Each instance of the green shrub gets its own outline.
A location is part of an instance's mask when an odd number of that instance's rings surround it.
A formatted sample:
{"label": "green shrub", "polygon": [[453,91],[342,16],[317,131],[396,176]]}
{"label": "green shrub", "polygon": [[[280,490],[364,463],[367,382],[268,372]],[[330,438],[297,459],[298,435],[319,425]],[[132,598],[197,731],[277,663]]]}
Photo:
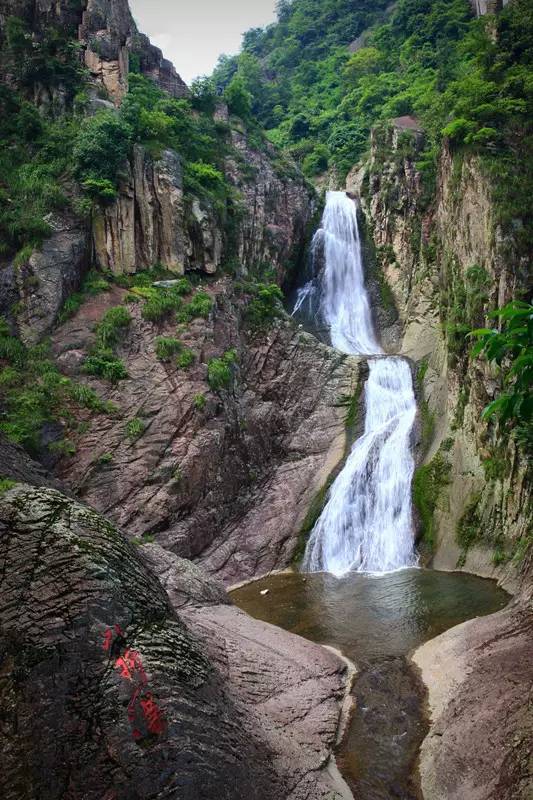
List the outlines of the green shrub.
{"label": "green shrub", "polygon": [[246,318],[253,327],[261,327],[271,322],[277,317],[281,316],[283,309],[282,303],[283,297],[281,289],[275,284],[256,284],[251,287],[253,295],[246,312]]}
{"label": "green shrub", "polygon": [[313,177],[321,174],[327,170],[329,161],[329,152],[327,146],[318,144],[315,147],[312,152],[306,155],[303,161],[302,167],[304,174],[309,177]]}
{"label": "green shrub", "polygon": [[104,466],[109,464],[112,463],[113,459],[113,454],[108,452],[106,452],[99,456],[97,460],[97,464]]}
{"label": "green shrub", "polygon": [[58,454],[62,456],[71,457],[76,453],[76,446],[71,440],[67,439],[61,439],[61,440],[53,442],[49,445],[50,452]]}
{"label": "green shrub", "polygon": [[470,334],[479,340],[472,352],[473,357],[482,354],[499,368],[502,379],[503,389],[497,398],[483,410],[483,419],[495,418],[504,430],[512,431],[522,446],[528,451],[533,448],[533,397],[531,391],[533,380],[533,305],[522,301],[514,301],[489,315],[501,321],[501,330],[484,328],[476,330]]}
{"label": "green shrub", "polygon": [[210,388],[214,391],[219,391],[227,388],[231,385],[233,374],[233,367],[237,358],[236,350],[228,350],[222,358],[214,358],[209,361],[208,366],[208,381]]}
{"label": "green shrub", "polygon": [[204,291],[198,291],[193,297],[190,302],[186,304],[178,315],[178,322],[186,323],[195,318],[208,318],[214,304],[212,297]]}
{"label": "green shrub", "polygon": [[111,111],[105,110],[84,119],[82,123],[73,148],[74,173],[81,183],[86,186],[90,194],[97,197],[103,192],[105,199],[112,199],[112,193],[117,184],[118,172],[130,153],[132,137],[132,130],[122,117]]}
{"label": "green shrub", "polygon": [[240,75],[235,75],[228,85],[224,93],[224,99],[228,106],[230,113],[234,114],[244,119],[249,118],[252,107],[252,94],[248,90],[244,80]]}
{"label": "green shrub", "polygon": [[157,337],[155,341],[156,349],[156,354],[159,360],[164,361],[170,361],[171,357],[182,350],[183,345],[180,340],[174,337],[165,337]]}
{"label": "green shrub", "polygon": [[117,306],[107,310],[96,328],[96,339],[98,348],[106,349],[118,343],[123,331],[128,328],[132,320],[130,312],[122,306]]}
{"label": "green shrub", "polygon": [[91,410],[97,413],[113,414],[117,411],[116,405],[109,401],[105,401],[91,388],[82,384],[71,383],[68,388],[68,393],[72,400],[80,406]]}
{"label": "green shrub", "polygon": [[146,320],[152,322],[159,322],[177,311],[182,307],[182,300],[179,291],[173,289],[154,288],[146,292],[147,299],[142,311],[142,317]]}
{"label": "green shrub", "polygon": [[143,434],[146,428],[145,424],[140,418],[134,418],[127,422],[126,429],[126,435],[131,441],[135,441],[140,438]]}
{"label": "green shrub", "polygon": [[195,360],[195,356],[193,352],[189,349],[185,349],[181,352],[176,361],[176,366],[180,369],[187,369],[193,364]]}
{"label": "green shrub", "polygon": [[206,398],[204,394],[197,394],[194,398],[194,404],[195,408],[201,411],[204,410],[207,402]]}
{"label": "green shrub", "polygon": [[45,423],[63,421],[68,427],[73,421],[72,404],[101,413],[114,413],[115,407],[98,396],[93,390],[75,383],[61,374],[49,357],[47,344],[42,344],[28,349],[17,339],[9,334],[9,326],[0,318],[0,358],[7,363],[0,372],[0,429],[13,441],[24,446],[34,454],[41,447],[41,435]]}
{"label": "green shrub", "polygon": [[117,189],[114,183],[110,180],[106,178],[87,178],[81,184],[86,193],[92,198],[103,203],[109,203],[114,201],[118,195]]}
{"label": "green shrub", "polygon": [[123,362],[117,357],[111,349],[98,349],[92,354],[88,356],[84,363],[84,369],[87,374],[103,378],[114,384],[129,377],[127,370]]}

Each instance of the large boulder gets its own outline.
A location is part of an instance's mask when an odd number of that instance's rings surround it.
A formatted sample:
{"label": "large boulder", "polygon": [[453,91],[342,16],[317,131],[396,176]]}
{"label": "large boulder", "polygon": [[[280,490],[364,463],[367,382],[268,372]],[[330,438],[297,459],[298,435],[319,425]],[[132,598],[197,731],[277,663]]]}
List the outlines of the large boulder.
{"label": "large boulder", "polygon": [[0,691],[2,715],[0,730],[0,795],[7,800],[103,800],[133,800],[160,797],[195,800],[221,797],[264,800],[283,796],[265,749],[229,698],[220,677],[207,658],[205,649],[177,617],[156,577],[143,565],[134,548],[112,525],[93,512],[55,490],[21,484],[0,496]]}

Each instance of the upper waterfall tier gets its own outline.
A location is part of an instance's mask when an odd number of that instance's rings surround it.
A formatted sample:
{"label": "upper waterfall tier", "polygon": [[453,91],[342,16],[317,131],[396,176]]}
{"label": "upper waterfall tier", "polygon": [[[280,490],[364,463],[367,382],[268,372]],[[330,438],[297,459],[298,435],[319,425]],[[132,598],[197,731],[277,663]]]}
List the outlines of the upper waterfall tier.
{"label": "upper waterfall tier", "polygon": [[374,331],[370,306],[365,286],[356,203],[341,191],[329,191],[321,226],[315,235],[312,247],[313,261],[323,258],[325,266],[321,273],[300,290],[294,311],[301,309],[319,295],[317,314],[320,320],[330,331],[332,345],[342,353],[370,355],[383,353]]}

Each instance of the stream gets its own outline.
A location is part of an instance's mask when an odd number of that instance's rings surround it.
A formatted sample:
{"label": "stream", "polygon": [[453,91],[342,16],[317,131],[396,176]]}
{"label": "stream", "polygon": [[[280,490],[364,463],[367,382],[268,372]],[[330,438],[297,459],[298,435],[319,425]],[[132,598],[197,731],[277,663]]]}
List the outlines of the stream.
{"label": "stream", "polygon": [[424,687],[408,656],[416,647],[458,623],[504,608],[509,597],[492,582],[468,574],[439,572],[417,568],[411,489],[414,471],[413,432],[417,414],[411,367],[406,358],[384,354],[374,328],[369,298],[366,290],[356,203],[343,192],[328,192],[322,223],[313,240],[310,278],[297,294],[293,314],[310,328],[327,333],[330,344],[342,353],[366,357],[370,370],[364,389],[365,425],[328,493],[326,504],[310,535],[300,571],[269,576],[234,590],[232,600],[248,613],[318,643],[336,647],[357,666],[353,690],[355,709],[336,754],[337,763],[356,800],[420,800],[416,764],[419,747],[428,730]]}

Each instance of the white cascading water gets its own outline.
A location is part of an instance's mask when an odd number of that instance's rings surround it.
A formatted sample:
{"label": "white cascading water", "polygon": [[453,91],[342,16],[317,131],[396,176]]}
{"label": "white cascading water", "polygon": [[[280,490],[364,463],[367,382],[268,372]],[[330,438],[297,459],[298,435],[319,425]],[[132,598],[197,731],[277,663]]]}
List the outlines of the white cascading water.
{"label": "white cascading water", "polygon": [[416,413],[416,406],[411,373],[408,363],[400,357],[385,357],[375,336],[368,297],[365,287],[356,205],[344,192],[328,192],[322,226],[315,236],[314,251],[323,250],[325,264],[322,273],[300,290],[294,312],[318,302],[317,317],[330,329],[332,345],[344,353],[377,356],[369,361],[369,377],[364,389],[365,411],[365,432],[355,443],[343,469],[331,487],[326,505],[310,536],[302,567],[307,571],[327,571],[340,576],[348,571],[383,572],[416,565],[412,526],[411,487],[414,470],[410,439]]}

